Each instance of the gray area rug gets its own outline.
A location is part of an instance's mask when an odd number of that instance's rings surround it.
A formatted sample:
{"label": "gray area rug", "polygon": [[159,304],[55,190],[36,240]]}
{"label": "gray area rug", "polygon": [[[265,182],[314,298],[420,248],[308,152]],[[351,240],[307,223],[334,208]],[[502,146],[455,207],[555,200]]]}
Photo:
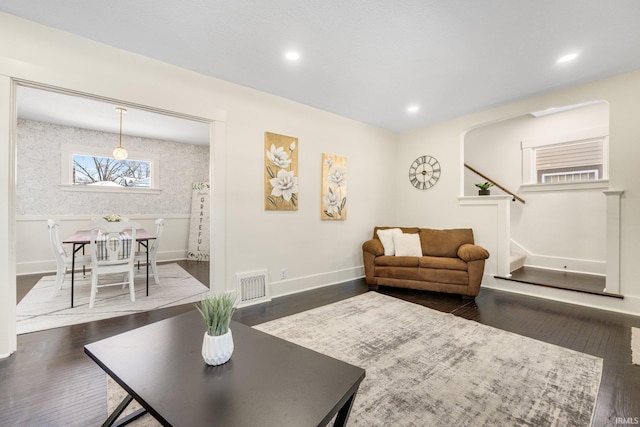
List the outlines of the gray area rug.
{"label": "gray area rug", "polygon": [[[127,395],[126,391],[119,386],[110,376],[106,375],[107,385],[107,415],[105,416],[105,420],[118,406]],[[136,427],[161,427],[162,425],[149,414],[147,413],[136,419],[136,420],[126,425]],[[141,408],[140,404],[134,400],[133,400],[118,418],[118,420],[125,418],[130,414]]]}
{"label": "gray area rug", "polygon": [[366,377],[361,386],[352,410],[350,426],[590,426],[602,372],[602,359],[507,332],[373,292],[369,292],[340,302],[256,326],[260,330],[366,369]]}
{"label": "gray area rug", "polygon": [[208,288],[175,263],[157,265],[160,284],[156,284],[150,274],[149,296],[146,296],[146,272],[144,268],[135,279],[136,301],[131,303],[128,288],[123,289],[119,286],[100,288],[96,297],[96,303],[93,309],[89,308],[90,281],[89,276],[83,279],[81,273],[76,273],[76,280],[74,288],[74,307],[70,308],[70,284],[65,282],[63,289],[59,290],[57,296],[53,297],[53,288],[56,276],[45,276],[39,281],[17,306],[17,333],[20,334],[126,315],[182,304],[199,301],[204,293],[208,293]]}
{"label": "gray area rug", "polygon": [[[507,332],[373,292],[369,292],[346,300],[256,326],[260,330],[366,369],[366,377],[360,386],[349,421],[349,426],[536,426],[590,426],[602,372],[602,359]],[[125,392],[108,376],[108,414],[124,398]],[[148,414],[130,425],[141,427],[160,425]]]}

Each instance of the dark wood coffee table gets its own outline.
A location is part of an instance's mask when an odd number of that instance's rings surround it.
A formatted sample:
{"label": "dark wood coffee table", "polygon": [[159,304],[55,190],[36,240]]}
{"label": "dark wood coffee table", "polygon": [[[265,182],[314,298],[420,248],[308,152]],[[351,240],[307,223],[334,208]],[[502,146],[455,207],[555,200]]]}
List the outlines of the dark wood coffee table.
{"label": "dark wood coffee table", "polygon": [[141,413],[130,417],[127,421],[147,412],[165,426],[199,426],[208,425],[240,427],[245,426],[313,426],[326,425],[337,414],[335,425],[345,425],[359,386],[366,373],[362,369],[235,322],[231,324],[235,349],[230,361],[217,367],[207,366],[200,355],[205,324],[195,310],[84,346],[85,353],[130,394],[104,424],[111,425],[133,398],[142,405]]}

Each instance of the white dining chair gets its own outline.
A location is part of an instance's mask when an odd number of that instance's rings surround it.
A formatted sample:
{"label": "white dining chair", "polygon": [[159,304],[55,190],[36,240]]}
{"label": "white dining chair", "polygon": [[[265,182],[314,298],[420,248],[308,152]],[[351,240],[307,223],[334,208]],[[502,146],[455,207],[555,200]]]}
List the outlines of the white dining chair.
{"label": "white dining chair", "polygon": [[[134,222],[92,222],[90,229],[90,246],[92,271],[91,280],[90,309],[95,306],[95,298],[99,288],[107,286],[129,286],[131,302],[135,302],[134,269],[134,264],[136,232],[140,225]],[[117,276],[123,280],[99,284],[99,277],[106,275],[115,275],[120,273],[124,276]]]}
{"label": "white dining chair", "polygon": [[[149,264],[146,268],[150,268],[154,276],[155,283],[158,284],[159,282],[159,278],[157,270],[157,254],[164,226],[164,218],[160,218],[155,220],[156,228],[156,237],[152,243],[148,241],[147,245],[152,245],[148,247],[149,255]],[[135,253],[135,259],[139,267],[140,263],[147,264],[147,253],[144,251],[140,251]]]}
{"label": "white dining chair", "polygon": [[[53,290],[53,296],[55,297],[60,289],[62,288],[66,273],[71,270],[73,263],[72,256],[68,255],[59,237],[59,222],[49,218],[48,224],[50,240],[50,244],[55,257],[57,266],[56,279]],[[88,255],[76,255],[76,266],[86,266],[91,264],[91,257]]]}

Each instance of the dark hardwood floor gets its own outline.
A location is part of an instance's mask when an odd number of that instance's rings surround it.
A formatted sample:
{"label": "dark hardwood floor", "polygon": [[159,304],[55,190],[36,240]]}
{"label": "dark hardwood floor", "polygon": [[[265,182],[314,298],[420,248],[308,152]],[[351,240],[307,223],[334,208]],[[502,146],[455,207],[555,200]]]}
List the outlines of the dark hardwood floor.
{"label": "dark hardwood floor", "polygon": [[[640,327],[640,317],[626,315],[498,291],[484,288],[475,300],[464,300],[459,296],[381,287],[378,292],[471,320],[529,337],[603,358],[604,370],[594,418],[594,426],[616,426],[616,417],[627,418],[640,417],[640,366],[631,365],[630,340],[630,327]],[[106,418],[106,382],[104,372],[83,353],[83,345],[193,309],[191,304],[18,336],[18,351],[10,357],[0,361],[0,426],[79,426],[98,425]],[[317,307],[367,292],[368,288],[362,279],[278,298],[268,303],[247,307],[236,311],[234,319],[248,325],[253,325]],[[208,284],[208,267],[204,264],[183,262],[182,266],[204,282]],[[18,287],[28,288],[34,278],[21,276]]]}

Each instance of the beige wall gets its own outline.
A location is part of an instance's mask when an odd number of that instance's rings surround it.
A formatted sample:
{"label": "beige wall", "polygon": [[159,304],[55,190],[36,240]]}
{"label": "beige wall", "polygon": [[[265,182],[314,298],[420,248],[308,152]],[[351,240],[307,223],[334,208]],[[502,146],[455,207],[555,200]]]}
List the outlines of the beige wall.
{"label": "beige wall", "polygon": [[[207,119],[213,122],[211,158],[213,190],[212,200],[213,290],[233,289],[235,273],[267,268],[275,296],[354,278],[362,274],[360,243],[370,236],[374,224],[390,224],[441,227],[472,226],[478,241],[493,252],[496,248],[495,213],[490,207],[460,206],[458,196],[463,194],[462,143],[466,131],[482,125],[549,107],[602,99],[610,103],[611,149],[611,187],[627,191],[622,199],[621,290],[626,297],[623,301],[540,290],[537,295],[638,314],[640,298],[639,266],[633,250],[640,235],[640,200],[635,172],[640,154],[640,119],[640,71],[515,103],[398,135],[287,100],[208,77],[102,45],[0,13],[0,101],[0,153],[0,227],[0,358],[15,350],[15,212],[14,201],[15,119],[11,77],[81,92]],[[262,202],[263,133],[267,131],[299,137],[300,209],[296,212],[264,212]],[[349,219],[344,222],[323,222],[319,218],[321,158],[322,152],[348,157]],[[442,166],[442,179],[432,190],[421,192],[408,184],[408,165],[423,153],[436,157]],[[279,269],[287,268],[287,280],[279,281]],[[511,292],[534,292],[525,287],[512,287]],[[489,276],[496,269],[491,258],[487,270]],[[486,286],[501,287],[486,276]]]}
{"label": "beige wall", "polygon": [[[4,14],[0,15],[0,53],[0,93],[8,95],[0,98],[0,151],[7,153],[14,148],[12,87],[10,77],[122,101],[123,105],[136,104],[206,119],[213,122],[211,158],[213,187],[212,202],[213,289],[218,291],[235,288],[234,274],[267,268],[273,294],[278,295],[351,279],[363,275],[360,242],[369,237],[375,223],[394,223],[393,182],[394,134],[281,98],[191,72],[153,60],[102,45]],[[12,156],[0,156],[0,200],[0,342],[0,357],[15,350],[15,249],[14,245],[15,213],[12,205],[14,186],[11,168],[14,163]],[[264,212],[262,199],[265,131],[299,137],[300,209],[296,212]],[[349,219],[343,222],[320,221],[321,158],[323,152],[348,157]],[[287,268],[287,280],[280,281],[280,268]]]}

